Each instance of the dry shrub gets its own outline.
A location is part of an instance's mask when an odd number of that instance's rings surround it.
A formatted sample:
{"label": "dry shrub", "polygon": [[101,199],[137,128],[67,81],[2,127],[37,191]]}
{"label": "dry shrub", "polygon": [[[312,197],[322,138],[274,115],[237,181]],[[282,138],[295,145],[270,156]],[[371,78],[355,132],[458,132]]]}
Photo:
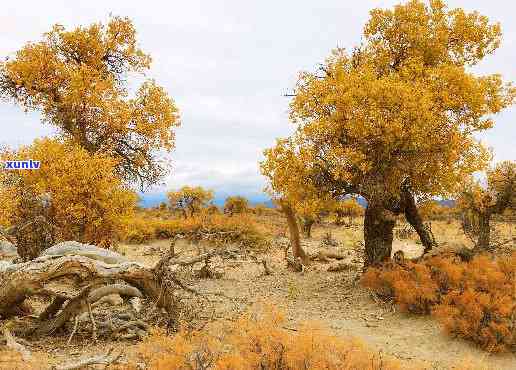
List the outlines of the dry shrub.
{"label": "dry shrub", "polygon": [[366,272],[362,278],[363,285],[373,290],[384,299],[392,298],[402,311],[424,314],[430,313],[433,306],[439,302],[439,288],[437,284],[433,279],[429,268],[425,265],[416,264],[408,262],[406,266],[401,266],[393,264],[388,267],[381,268],[371,268]]}
{"label": "dry shrub", "polygon": [[0,369],[23,369],[25,365],[21,355],[18,352],[9,350],[0,350]]}
{"label": "dry shrub", "polygon": [[283,315],[270,307],[258,314],[248,314],[230,325],[219,331],[217,335],[212,335],[207,332],[183,333],[170,338],[158,330],[138,347],[138,353],[151,369],[215,369],[219,370],[260,369],[272,370],[317,369],[400,369],[396,362],[368,350],[361,344],[356,341],[337,338],[312,325],[303,325],[298,332],[284,330],[285,320]]}
{"label": "dry shrub", "polygon": [[509,351],[516,349],[516,252],[509,256],[500,256],[480,255],[467,262],[462,262],[459,258],[452,256],[434,256],[420,263],[409,262],[404,265],[388,264],[380,268],[371,268],[363,276],[362,283],[385,298],[391,298],[404,311],[427,314],[432,313],[442,324],[445,330],[450,334],[476,342],[483,348],[491,352]]}
{"label": "dry shrub", "polygon": [[204,213],[199,215],[185,219],[181,218],[175,219],[165,219],[149,217],[142,215],[126,220],[126,230],[125,241],[136,243],[142,243],[154,239],[162,239],[171,238],[180,235],[188,240],[195,241],[200,241],[202,240],[216,244],[237,244],[243,247],[254,248],[264,246],[267,242],[265,237],[251,218],[246,215],[240,215],[237,217],[230,217],[226,215]]}
{"label": "dry shrub", "polygon": [[512,256],[493,259],[487,256],[478,256],[468,263],[461,264],[459,268],[444,266],[442,270],[449,287],[448,293],[443,295],[441,304],[434,309],[433,313],[443,325],[446,331],[454,335],[471,340],[479,344],[488,351],[497,352],[508,350],[516,350],[516,252]]}

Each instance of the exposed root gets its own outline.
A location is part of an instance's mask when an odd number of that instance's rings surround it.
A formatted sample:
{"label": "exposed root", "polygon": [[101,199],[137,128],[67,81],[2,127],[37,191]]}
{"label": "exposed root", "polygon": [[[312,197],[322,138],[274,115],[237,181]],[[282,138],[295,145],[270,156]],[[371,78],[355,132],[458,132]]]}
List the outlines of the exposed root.
{"label": "exposed root", "polygon": [[7,347],[20,353],[22,357],[23,361],[28,361],[30,360],[32,356],[30,351],[23,345],[17,342],[14,338],[9,329],[7,325],[4,325],[4,327],[2,331],[5,339]]}
{"label": "exposed root", "polygon": [[70,363],[59,365],[54,368],[56,370],[69,370],[80,369],[90,365],[103,365],[107,366],[112,364],[118,361],[122,355],[122,352],[118,353],[114,353],[114,349],[110,349],[107,354],[90,357],[86,357]]}

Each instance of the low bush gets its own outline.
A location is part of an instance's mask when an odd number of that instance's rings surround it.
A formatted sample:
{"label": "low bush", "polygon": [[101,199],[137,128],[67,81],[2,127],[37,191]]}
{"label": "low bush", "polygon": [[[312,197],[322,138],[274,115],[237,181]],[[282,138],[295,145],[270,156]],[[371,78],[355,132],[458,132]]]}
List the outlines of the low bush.
{"label": "low bush", "polygon": [[214,244],[237,244],[244,247],[253,248],[264,246],[267,242],[266,238],[251,218],[245,215],[239,215],[239,217],[231,217],[220,214],[212,214],[204,213],[199,215],[185,219],[181,218],[171,219],[165,219],[150,217],[144,214],[126,220],[126,232],[124,240],[133,243],[142,243],[154,239],[163,239],[181,236],[190,241],[205,241]]}
{"label": "low bush", "polygon": [[138,346],[138,355],[150,369],[208,369],[227,370],[262,369],[266,370],[323,369],[399,369],[397,362],[387,358],[380,353],[371,352],[358,342],[335,337],[312,325],[305,325],[295,332],[284,329],[285,320],[282,314],[271,307],[258,314],[249,314],[212,335],[207,331],[191,333],[183,333],[171,338],[160,331],[156,331],[144,342]]}
{"label": "low bush", "polygon": [[514,351],[516,346],[516,252],[509,256],[479,255],[466,263],[453,256],[435,256],[418,263],[407,262],[404,266],[390,263],[380,268],[370,268],[362,278],[363,285],[373,290],[384,298],[392,298],[402,311],[424,314],[431,314],[439,320],[447,333],[476,342],[483,348],[491,352]]}

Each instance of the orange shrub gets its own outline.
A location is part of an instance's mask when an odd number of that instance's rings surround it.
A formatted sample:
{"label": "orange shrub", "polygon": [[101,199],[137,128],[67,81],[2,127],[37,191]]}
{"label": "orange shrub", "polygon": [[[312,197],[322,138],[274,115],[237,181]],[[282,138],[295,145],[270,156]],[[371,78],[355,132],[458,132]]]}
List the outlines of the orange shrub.
{"label": "orange shrub", "polygon": [[443,325],[446,331],[453,335],[474,341],[490,352],[498,352],[508,350],[516,350],[516,252],[512,256],[503,258],[493,259],[486,256],[480,256],[465,264],[461,264],[459,269],[442,271],[447,275],[450,286],[448,293],[442,297],[442,302],[432,312]]}
{"label": "orange shrub", "polygon": [[494,352],[516,349],[516,252],[510,256],[497,257],[485,255],[476,256],[469,262],[461,262],[458,258],[438,256],[429,258],[420,263],[409,262],[405,265],[387,264],[381,269],[371,268],[364,275],[362,281],[363,285],[372,289],[384,298],[391,298],[404,311],[419,313],[432,313],[441,323],[448,333],[476,342],[484,349]]}
{"label": "orange shrub", "polygon": [[365,273],[362,279],[363,285],[374,290],[383,298],[392,298],[402,311],[425,314],[431,313],[431,307],[437,303],[439,299],[438,290],[439,288],[437,284],[432,278],[430,270],[427,266],[408,262],[406,268],[396,265],[392,265],[386,269],[371,268]]}

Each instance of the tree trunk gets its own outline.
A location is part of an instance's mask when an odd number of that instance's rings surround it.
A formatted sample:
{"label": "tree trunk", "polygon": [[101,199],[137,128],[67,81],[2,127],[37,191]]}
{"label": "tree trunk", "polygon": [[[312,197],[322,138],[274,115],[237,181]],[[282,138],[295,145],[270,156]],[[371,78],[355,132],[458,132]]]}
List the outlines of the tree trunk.
{"label": "tree trunk", "polygon": [[307,256],[301,246],[300,241],[300,236],[299,229],[294,212],[292,208],[288,203],[282,202],[281,204],[281,208],[287,219],[288,228],[289,228],[290,239],[293,255],[297,258],[301,258],[305,263],[307,260]]}
{"label": "tree trunk", "polygon": [[491,214],[488,212],[477,212],[478,220],[478,237],[477,248],[481,250],[490,250],[490,220]]}
{"label": "tree trunk", "polygon": [[302,221],[302,227],[303,233],[306,238],[311,238],[311,233],[312,227],[315,222],[316,221],[310,218],[304,218],[303,216]]}
{"label": "tree trunk", "polygon": [[402,192],[402,198],[404,214],[406,219],[415,230],[420,238],[421,242],[424,247],[424,251],[423,254],[425,254],[431,250],[436,244],[435,239],[431,230],[430,227],[424,224],[423,220],[418,211],[414,197],[408,189]]}
{"label": "tree trunk", "polygon": [[395,224],[395,218],[393,213],[380,206],[376,206],[370,203],[369,203],[365,211],[364,226],[364,235],[366,259],[364,262],[364,269],[371,266],[377,265],[390,259],[392,249],[393,235],[393,231]]}

